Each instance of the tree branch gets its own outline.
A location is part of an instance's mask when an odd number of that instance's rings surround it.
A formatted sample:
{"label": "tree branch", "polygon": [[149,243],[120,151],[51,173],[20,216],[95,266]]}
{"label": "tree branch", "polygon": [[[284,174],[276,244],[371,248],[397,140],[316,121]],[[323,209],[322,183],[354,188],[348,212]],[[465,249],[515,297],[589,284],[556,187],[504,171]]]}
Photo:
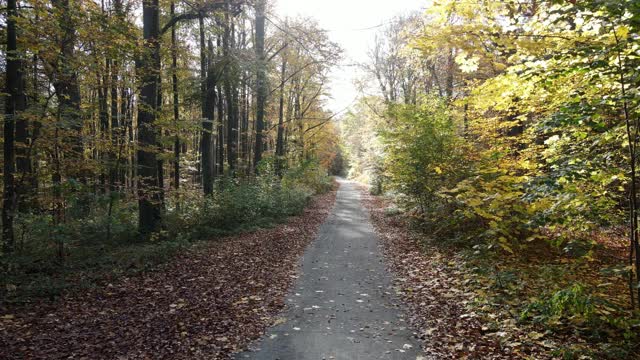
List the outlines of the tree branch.
{"label": "tree branch", "polygon": [[213,0],[202,7],[193,11],[173,16],[161,29],[160,34],[162,35],[171,29],[171,27],[182,21],[198,19],[200,15],[204,17],[210,13],[223,9],[227,5],[231,6],[235,6],[238,8],[233,12],[235,16],[240,11],[239,7],[245,2],[241,0],[234,2],[226,0]]}

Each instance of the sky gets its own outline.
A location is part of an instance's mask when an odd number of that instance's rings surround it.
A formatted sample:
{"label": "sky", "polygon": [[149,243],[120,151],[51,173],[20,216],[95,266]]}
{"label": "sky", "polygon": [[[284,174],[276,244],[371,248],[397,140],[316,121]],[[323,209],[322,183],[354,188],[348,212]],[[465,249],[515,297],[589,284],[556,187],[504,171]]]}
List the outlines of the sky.
{"label": "sky", "polygon": [[344,58],[340,66],[333,70],[331,75],[330,92],[333,98],[327,99],[327,108],[334,113],[343,111],[357,99],[358,93],[353,81],[359,77],[358,70],[353,64],[367,62],[369,50],[372,46],[376,32],[380,30],[380,26],[386,23],[396,15],[425,9],[428,0],[280,0],[276,0],[275,12],[280,17],[294,17],[298,15],[315,18],[318,22],[321,28],[329,31],[330,39],[340,45],[344,50]]}

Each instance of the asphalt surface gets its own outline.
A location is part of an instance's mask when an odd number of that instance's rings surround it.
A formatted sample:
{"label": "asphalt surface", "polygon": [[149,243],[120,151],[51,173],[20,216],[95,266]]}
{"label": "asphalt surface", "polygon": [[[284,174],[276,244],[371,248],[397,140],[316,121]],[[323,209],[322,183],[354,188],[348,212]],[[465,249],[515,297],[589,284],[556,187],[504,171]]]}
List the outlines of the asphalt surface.
{"label": "asphalt surface", "polygon": [[315,360],[426,359],[421,353],[419,343],[409,328],[397,303],[390,275],[385,267],[376,235],[366,212],[360,203],[360,193],[355,184],[344,180],[340,180],[340,186],[334,208],[319,232],[318,237],[306,251],[301,262],[301,271],[287,300],[287,308],[261,340],[252,345],[249,351],[236,355],[236,359],[275,360]]}

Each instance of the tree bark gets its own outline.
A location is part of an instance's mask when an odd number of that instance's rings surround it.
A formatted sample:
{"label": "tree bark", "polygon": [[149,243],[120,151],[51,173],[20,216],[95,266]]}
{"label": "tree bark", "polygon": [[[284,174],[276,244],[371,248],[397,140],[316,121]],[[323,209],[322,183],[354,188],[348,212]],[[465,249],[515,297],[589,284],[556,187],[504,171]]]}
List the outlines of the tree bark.
{"label": "tree bark", "polygon": [[[224,157],[225,151],[224,142],[225,138],[224,131],[224,99],[222,95],[222,91],[221,86],[217,86],[217,109],[218,113],[217,120],[217,140],[216,165],[216,171],[217,175],[222,176],[224,175]],[[217,38],[217,42],[218,56],[222,55],[221,51],[222,47],[222,40],[219,34]]]}
{"label": "tree bark", "polygon": [[205,130],[207,135],[206,145],[208,150],[206,154],[206,162],[204,157],[203,159],[203,167],[208,170],[209,184],[208,183],[209,188],[207,194],[213,193],[214,181],[216,175],[214,143],[214,125],[216,101],[216,79],[214,59],[214,51],[213,42],[209,39],[208,46],[208,51],[209,55],[208,59],[206,77],[206,88],[205,107],[204,109],[207,122]]}
{"label": "tree bark", "polygon": [[282,176],[284,165],[284,98],[285,88],[286,74],[286,70],[287,64],[286,57],[283,53],[282,57],[281,72],[281,82],[280,93],[279,108],[278,127],[277,131],[276,154],[276,173],[278,176]]}
{"label": "tree bark", "polygon": [[67,169],[68,176],[84,180],[84,171],[82,168],[83,147],[82,134],[83,123],[80,106],[81,102],[81,97],[77,74],[73,64],[75,59],[75,46],[77,38],[76,29],[76,25],[69,0],[52,0],[52,3],[59,13],[59,24],[63,35],[60,41],[60,51],[56,66],[53,84],[58,102],[58,107],[62,123],[67,125],[73,131],[69,138],[72,144],[70,158],[80,167],[70,171]]}
{"label": "tree bark", "polygon": [[[31,143],[31,139],[29,129],[29,121],[23,116],[17,116],[15,119],[15,149],[16,173],[20,175],[15,188],[17,198],[16,211],[34,209],[37,202],[37,197],[35,193],[37,188],[37,177],[34,170],[30,149]],[[22,60],[18,58],[18,75],[19,81],[15,107],[18,113],[27,109],[26,82],[23,70],[25,65]]]}
{"label": "tree bark", "polygon": [[17,200],[15,188],[15,126],[17,118],[26,105],[26,100],[24,96],[23,82],[21,68],[21,62],[17,47],[17,5],[16,0],[7,0],[7,27],[6,31],[7,41],[6,78],[6,90],[7,96],[5,104],[5,110],[3,156],[4,163],[3,174],[4,183],[2,217],[2,225],[3,247],[4,253],[12,253],[15,249],[14,226],[14,218]]}
{"label": "tree bark", "polygon": [[139,147],[137,153],[139,210],[139,230],[143,235],[147,235],[159,229],[161,221],[161,212],[163,205],[162,189],[159,183],[159,174],[157,154],[157,131],[155,127],[156,115],[159,105],[160,44],[159,39],[159,0],[143,0],[143,29],[144,47],[142,56],[138,60],[138,72],[142,80],[142,86],[140,94],[140,105],[138,109],[138,143]]}
{"label": "tree bark", "polygon": [[264,128],[265,108],[267,93],[267,80],[265,58],[264,48],[265,38],[265,0],[257,0],[255,7],[256,13],[256,38],[256,42],[257,80],[256,119],[256,132],[254,164],[254,171],[258,172],[258,166],[262,159],[262,155],[264,147],[263,132]]}
{"label": "tree bark", "polygon": [[[110,105],[111,109],[111,144],[114,155],[113,163],[110,170],[109,180],[111,192],[119,190],[119,170],[122,153],[121,149],[124,142],[124,134],[121,128],[121,114],[118,105],[120,102],[118,98],[119,63],[117,59],[113,59],[111,62]],[[114,0],[114,9],[116,20],[119,25],[123,20],[122,0]]]}
{"label": "tree bark", "polygon": [[229,13],[226,11],[225,18],[223,44],[223,50],[226,73],[224,79],[224,87],[227,109],[227,161],[229,168],[229,175],[234,176],[236,168],[237,156],[237,134],[238,122],[237,111],[237,96],[235,86],[235,66],[231,54],[232,40],[234,37]]}
{"label": "tree bark", "polygon": [[224,121],[224,99],[222,95],[222,90],[220,86],[217,86],[217,140],[216,165],[216,173],[220,176],[224,176],[224,159],[225,149],[224,145],[225,141],[224,128],[225,130]]}
{"label": "tree bark", "polygon": [[201,69],[200,67],[201,85],[201,102],[202,124],[201,147],[201,156],[202,182],[204,194],[210,196],[213,192],[213,180],[212,143],[213,119],[208,117],[207,95],[208,91],[207,86],[208,81],[207,54],[205,39],[204,20],[202,14],[199,18]]}
{"label": "tree bark", "polygon": [[[175,131],[176,132],[174,140],[174,180],[173,182],[175,190],[180,188],[180,167],[181,147],[180,140],[179,117],[179,91],[177,69],[177,55],[176,32],[175,23],[171,28],[171,43],[172,65],[172,80],[173,102],[173,116]],[[175,3],[172,1],[170,10],[172,18],[175,14]]]}

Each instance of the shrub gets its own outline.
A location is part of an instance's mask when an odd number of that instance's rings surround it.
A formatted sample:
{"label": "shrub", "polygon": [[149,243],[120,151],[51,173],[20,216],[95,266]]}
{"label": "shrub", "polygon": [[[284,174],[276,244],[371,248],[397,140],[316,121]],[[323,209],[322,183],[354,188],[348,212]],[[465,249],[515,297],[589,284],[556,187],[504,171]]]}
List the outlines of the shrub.
{"label": "shrub", "polygon": [[265,175],[257,178],[235,179],[226,178],[218,181],[214,194],[203,201],[196,214],[188,213],[180,216],[181,226],[187,226],[192,229],[190,237],[194,239],[202,239],[213,236],[228,234],[260,227],[268,226],[281,221],[287,217],[301,213],[314,192],[309,188],[294,181],[280,181],[277,177],[270,175]]}
{"label": "shrub", "polygon": [[291,189],[298,187],[306,188],[307,190],[317,194],[329,191],[333,186],[333,179],[328,175],[326,170],[319,165],[318,161],[314,159],[310,159],[305,161],[298,166],[287,171],[282,180],[283,187],[284,186]]}

